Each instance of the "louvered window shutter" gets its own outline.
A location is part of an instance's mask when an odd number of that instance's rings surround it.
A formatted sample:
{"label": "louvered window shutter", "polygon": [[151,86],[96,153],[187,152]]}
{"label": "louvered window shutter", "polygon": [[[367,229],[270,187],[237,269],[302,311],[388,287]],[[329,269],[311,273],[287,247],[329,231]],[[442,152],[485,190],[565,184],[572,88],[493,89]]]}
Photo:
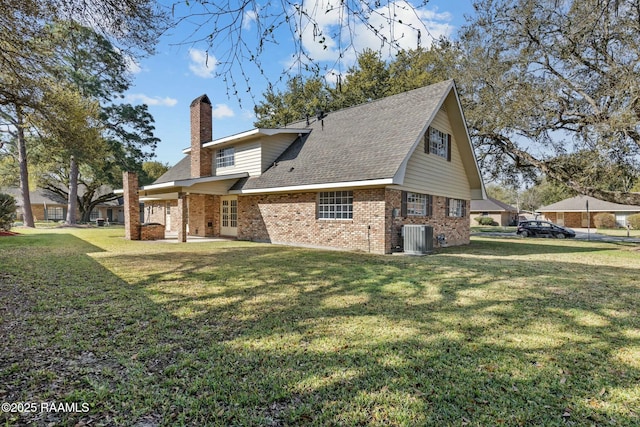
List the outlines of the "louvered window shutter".
{"label": "louvered window shutter", "polygon": [[428,154],[430,153],[430,137],[431,127],[428,127],[426,132],[424,136],[424,141],[425,145],[424,148],[424,152]]}
{"label": "louvered window shutter", "polygon": [[400,212],[401,217],[406,217],[407,215],[407,193],[406,191],[402,191],[401,202],[401,214]]}
{"label": "louvered window shutter", "polygon": [[449,134],[447,134],[447,144],[446,148],[447,154],[447,161],[451,161],[451,135]]}

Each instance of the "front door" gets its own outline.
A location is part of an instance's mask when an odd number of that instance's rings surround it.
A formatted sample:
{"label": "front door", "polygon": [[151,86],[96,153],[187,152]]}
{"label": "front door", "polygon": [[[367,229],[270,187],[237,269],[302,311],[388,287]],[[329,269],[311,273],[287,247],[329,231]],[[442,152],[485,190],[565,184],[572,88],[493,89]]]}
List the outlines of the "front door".
{"label": "front door", "polygon": [[237,196],[222,196],[221,199],[221,229],[220,233],[224,236],[237,236]]}
{"label": "front door", "polygon": [[559,212],[557,213],[556,224],[557,224],[561,226],[564,226],[564,212]]}

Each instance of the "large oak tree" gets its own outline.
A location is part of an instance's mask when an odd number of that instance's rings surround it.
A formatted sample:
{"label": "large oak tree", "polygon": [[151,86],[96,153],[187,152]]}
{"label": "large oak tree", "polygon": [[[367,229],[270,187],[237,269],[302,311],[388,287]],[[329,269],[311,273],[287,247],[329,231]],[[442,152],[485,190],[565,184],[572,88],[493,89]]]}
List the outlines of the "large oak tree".
{"label": "large oak tree", "polygon": [[552,179],[564,183],[575,191],[604,200],[627,204],[640,204],[640,194],[603,186],[588,177],[594,174],[594,165],[638,173],[637,161],[640,150],[640,0],[591,0],[569,1],[547,0],[481,0],[475,3],[476,15],[462,33],[457,78],[462,93],[466,116],[484,172],[502,173],[514,168],[521,170],[534,169]]}

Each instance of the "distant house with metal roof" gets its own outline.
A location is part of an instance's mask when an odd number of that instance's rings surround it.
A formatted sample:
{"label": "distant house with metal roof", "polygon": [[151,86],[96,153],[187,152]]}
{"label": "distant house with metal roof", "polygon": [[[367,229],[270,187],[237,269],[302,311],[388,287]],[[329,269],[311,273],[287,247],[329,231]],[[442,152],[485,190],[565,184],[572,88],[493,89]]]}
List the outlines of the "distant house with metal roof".
{"label": "distant house with metal roof", "polygon": [[[196,98],[190,106],[191,130],[191,146],[183,151],[186,156],[151,185],[132,189],[130,175],[125,175],[125,203],[135,207],[138,195],[144,203],[148,221],[165,225],[167,231],[178,232],[180,241],[185,241],[187,235],[235,237],[239,239],[305,246],[337,248],[389,254],[402,246],[402,229],[404,225],[427,225],[433,228],[434,241],[451,245],[470,243],[470,200],[485,198],[485,191],[464,119],[454,82],[450,80],[330,113],[275,129],[260,128],[213,140],[211,102],[206,95]],[[137,239],[136,224],[133,218],[127,236]]]}
{"label": "distant house with metal roof", "polygon": [[471,217],[472,225],[479,225],[475,218],[482,217],[491,217],[497,225],[506,226],[517,225],[518,219],[518,209],[495,198],[488,197],[485,199],[475,200],[471,200]]}
{"label": "distant house with metal roof", "polygon": [[640,206],[634,205],[624,205],[600,200],[589,196],[579,195],[539,208],[538,212],[542,213],[549,220],[557,224],[572,227],[585,227],[594,225],[594,216],[600,213],[610,213],[614,215],[618,226],[623,227],[627,226],[627,217],[633,214],[640,213]]}

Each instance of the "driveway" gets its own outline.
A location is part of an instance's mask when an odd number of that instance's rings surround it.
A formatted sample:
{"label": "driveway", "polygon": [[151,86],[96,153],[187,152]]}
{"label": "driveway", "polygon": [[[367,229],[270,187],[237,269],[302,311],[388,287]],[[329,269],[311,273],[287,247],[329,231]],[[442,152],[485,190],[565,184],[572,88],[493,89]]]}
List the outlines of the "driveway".
{"label": "driveway", "polygon": [[[597,233],[595,229],[589,230],[585,228],[572,228],[576,233],[575,239],[580,240],[588,240],[612,242],[640,243],[640,238],[634,237],[629,238],[625,236],[626,237],[609,236]],[[515,232],[511,233],[499,232],[476,232],[471,234],[475,236],[499,237],[520,238]]]}

